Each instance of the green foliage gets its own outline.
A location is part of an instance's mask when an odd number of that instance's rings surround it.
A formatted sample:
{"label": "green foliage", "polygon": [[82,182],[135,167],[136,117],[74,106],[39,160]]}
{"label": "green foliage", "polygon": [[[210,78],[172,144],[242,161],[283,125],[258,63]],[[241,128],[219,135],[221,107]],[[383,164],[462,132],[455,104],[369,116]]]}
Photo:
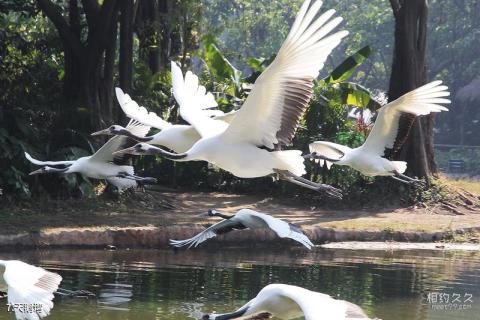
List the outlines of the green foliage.
{"label": "green foliage", "polygon": [[337,67],[332,71],[328,77],[323,80],[328,84],[339,83],[344,81],[348,79],[358,67],[362,65],[365,61],[372,53],[370,46],[365,46],[346,59]]}
{"label": "green foliage", "polygon": [[215,44],[212,36],[205,36],[203,39],[203,44],[204,48],[202,54],[202,56],[210,71],[213,78],[216,82],[225,82],[228,86],[226,91],[224,92],[236,97],[241,88],[241,84],[240,84],[242,72],[237,69],[228,61]]}
{"label": "green foliage", "polygon": [[480,150],[473,148],[452,148],[447,150],[443,149],[435,149],[435,156],[437,164],[443,171],[448,171],[448,164],[449,160],[465,160],[465,173],[466,173],[472,176],[476,176],[480,175]]}

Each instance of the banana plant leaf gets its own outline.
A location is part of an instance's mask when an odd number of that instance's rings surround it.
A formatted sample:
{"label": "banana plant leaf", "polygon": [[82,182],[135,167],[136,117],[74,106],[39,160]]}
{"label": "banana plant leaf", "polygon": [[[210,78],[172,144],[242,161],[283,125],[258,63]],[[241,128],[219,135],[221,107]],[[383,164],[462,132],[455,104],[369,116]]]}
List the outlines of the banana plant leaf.
{"label": "banana plant leaf", "polygon": [[356,52],[345,60],[337,67],[330,73],[330,75],[325,78],[324,81],[329,84],[338,83],[342,82],[349,78],[356,69],[363,64],[366,59],[370,56],[372,52],[371,47],[367,45]]}

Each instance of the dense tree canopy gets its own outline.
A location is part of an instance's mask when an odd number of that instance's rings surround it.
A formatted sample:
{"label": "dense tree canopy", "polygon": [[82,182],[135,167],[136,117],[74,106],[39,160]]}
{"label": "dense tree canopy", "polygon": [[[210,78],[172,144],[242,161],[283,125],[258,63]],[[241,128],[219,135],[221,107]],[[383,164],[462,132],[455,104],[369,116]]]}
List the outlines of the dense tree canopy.
{"label": "dense tree canopy", "polygon": [[[24,1],[10,0],[0,3],[0,162],[1,166],[0,187],[8,194],[30,194],[32,190],[66,195],[79,192],[88,193],[92,190],[88,181],[76,176],[56,176],[49,179],[27,177],[30,168],[22,155],[25,150],[41,158],[64,159],[91,153],[101,143],[88,137],[92,130],[124,120],[114,98],[113,86],[121,86],[140,103],[174,121],[179,121],[170,91],[169,60],[179,61],[184,69],[191,68],[201,74],[209,90],[216,92],[222,108],[229,110],[239,105],[248,93],[248,84],[253,82],[283,41],[302,1],[178,0],[103,0]],[[347,57],[368,45],[359,67],[341,82],[321,80],[294,143],[296,147],[305,151],[309,141],[321,138],[354,145],[361,144],[369,128],[347,119],[348,105],[376,108],[379,104],[369,103],[372,91],[378,100],[385,100],[384,94],[389,86],[394,45],[394,16],[389,2],[377,0],[333,0],[325,3],[325,8],[335,8],[345,20],[344,25],[350,34],[329,59],[322,73],[324,78]],[[433,0],[429,2],[426,57],[426,80],[441,78],[451,89],[453,96],[477,78],[480,65],[475,53],[480,51],[480,3],[463,0],[447,1]],[[451,107],[452,111],[438,116],[436,127],[436,142],[456,144],[461,132],[463,145],[480,145],[480,110],[477,102],[458,98]],[[157,175],[163,183],[173,183],[181,176],[185,184],[198,183],[213,186],[249,184],[234,179],[226,173],[208,170],[206,165],[198,163],[173,165],[169,162],[147,158],[135,159],[141,169]],[[343,181],[342,169],[335,169],[328,178],[342,187],[365,181],[356,174],[353,180]],[[320,171],[311,169],[312,178],[319,178]]]}

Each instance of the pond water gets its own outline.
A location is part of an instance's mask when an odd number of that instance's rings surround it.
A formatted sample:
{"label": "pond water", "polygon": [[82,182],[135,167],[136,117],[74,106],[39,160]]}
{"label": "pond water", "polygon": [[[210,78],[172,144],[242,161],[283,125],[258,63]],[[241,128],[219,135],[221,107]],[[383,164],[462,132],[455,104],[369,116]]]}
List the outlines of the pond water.
{"label": "pond water", "polygon": [[[209,248],[181,251],[132,249],[114,251],[74,249],[64,250],[0,252],[2,259],[19,259],[59,273],[64,279],[61,286],[67,289],[85,289],[95,293],[97,297],[88,299],[56,297],[53,312],[47,319],[54,320],[124,319],[135,320],[162,319],[199,319],[203,313],[212,311],[223,312],[232,311],[256,295],[261,288],[270,283],[280,283],[293,284],[324,293],[359,304],[370,316],[388,320],[467,319],[480,319],[480,252],[404,251],[389,252],[315,249],[311,253],[299,248],[284,249],[232,248]],[[13,314],[7,314],[5,303],[0,304],[0,319],[14,319]]]}

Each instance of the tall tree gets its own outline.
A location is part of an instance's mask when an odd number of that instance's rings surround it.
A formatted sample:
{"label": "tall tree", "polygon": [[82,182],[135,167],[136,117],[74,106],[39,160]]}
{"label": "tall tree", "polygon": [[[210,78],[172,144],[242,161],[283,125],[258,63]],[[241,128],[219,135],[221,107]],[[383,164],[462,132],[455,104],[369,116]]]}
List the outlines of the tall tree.
{"label": "tall tree", "polygon": [[120,41],[119,64],[120,87],[126,92],[131,93],[132,89],[133,54],[133,30],[134,8],[134,0],[121,0],[121,7],[120,30]]}
{"label": "tall tree", "polygon": [[112,110],[112,99],[113,67],[115,56],[115,44],[109,40],[116,39],[119,4],[118,0],[105,0],[101,6],[97,0],[81,0],[87,23],[86,41],[82,39],[83,32],[79,5],[77,0],[68,0],[68,22],[62,14],[64,8],[50,0],[36,0],[40,10],[50,19],[57,29],[64,47],[65,60],[64,93],[66,100],[72,104],[89,108],[90,129],[103,126],[103,119],[106,115],[104,110]]}
{"label": "tall tree", "polygon": [[[426,83],[426,56],[428,7],[427,0],[390,0],[395,20],[395,39],[393,59],[389,90],[389,100],[394,100],[406,93]],[[433,142],[434,114],[419,118],[414,118],[406,116],[402,119],[401,125],[408,134],[403,141],[400,152],[394,152],[393,156],[408,163],[408,169],[411,174],[420,177],[428,177],[437,172],[437,168],[434,157]]]}
{"label": "tall tree", "polygon": [[157,73],[163,71],[168,65],[171,54],[171,38],[173,29],[169,20],[173,20],[173,1],[169,0],[138,0],[138,8],[135,20],[135,30],[138,36],[140,44],[139,47],[140,53],[147,62],[152,73]]}

